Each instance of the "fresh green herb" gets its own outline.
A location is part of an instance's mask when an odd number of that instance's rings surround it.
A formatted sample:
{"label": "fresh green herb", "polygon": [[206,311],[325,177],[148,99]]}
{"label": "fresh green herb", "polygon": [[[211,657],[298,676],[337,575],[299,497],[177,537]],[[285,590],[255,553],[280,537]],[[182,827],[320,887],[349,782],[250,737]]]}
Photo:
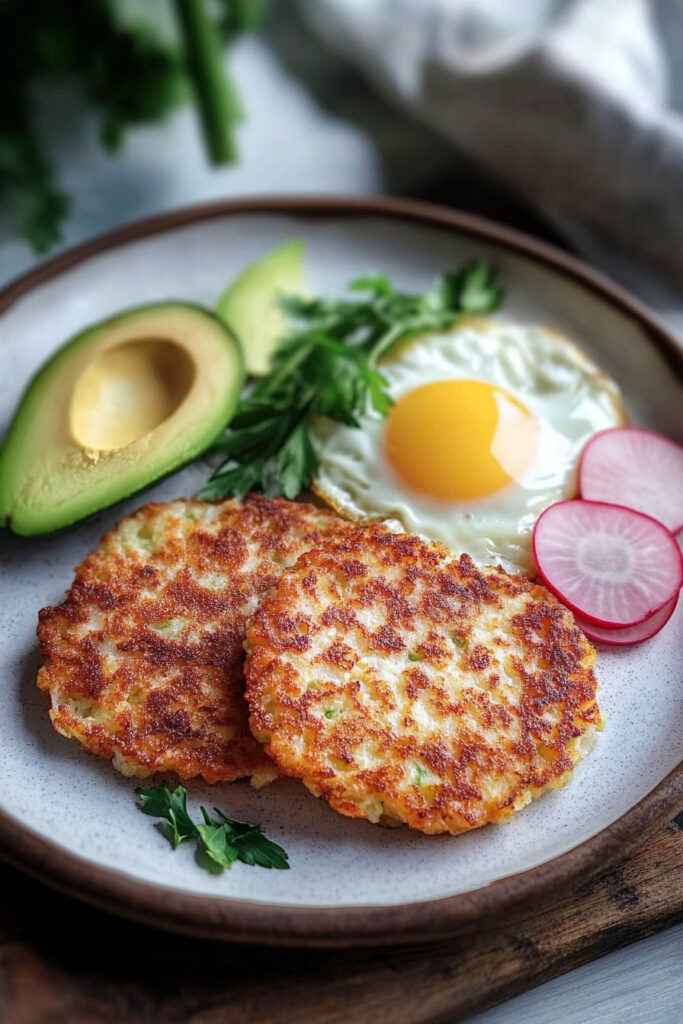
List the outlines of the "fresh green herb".
{"label": "fresh green herb", "polygon": [[484,260],[469,265],[450,275],[446,275],[442,280],[441,286],[443,291],[442,300],[446,305],[455,303],[470,314],[488,312],[499,307],[504,295],[502,287],[497,281],[490,265]]}
{"label": "fresh green herb", "polygon": [[[198,840],[196,855],[197,864],[213,874],[221,874],[225,869],[229,869],[238,856],[235,848],[230,842],[228,827],[224,825],[220,825],[208,818],[209,823],[197,826]],[[202,814],[206,810],[202,808]]]}
{"label": "fresh green herb", "polygon": [[75,84],[98,117],[102,142],[112,152],[121,146],[126,129],[132,125],[159,120],[189,96],[188,84],[194,85],[208,149],[214,162],[234,159],[233,131],[241,112],[226,70],[222,50],[237,34],[258,27],[264,12],[264,0],[175,0],[177,18],[169,17],[174,8],[145,0],[71,0],[66,4],[47,0],[0,0],[0,38],[12,42],[3,48],[0,76],[3,109],[0,130],[0,202],[15,216],[18,227],[38,254],[60,241],[61,226],[68,209],[68,199],[57,186],[31,114],[31,90],[37,80],[52,84],[62,79]]}
{"label": "fresh green herb", "polygon": [[334,719],[336,715],[336,711],[333,709],[328,709],[324,711],[324,715],[326,719],[330,720]]}
{"label": "fresh green herb", "polygon": [[221,23],[215,21],[204,0],[175,0],[175,6],[183,35],[187,66],[194,84],[207,149],[212,161],[217,164],[234,162],[237,157],[233,128],[243,117],[242,107],[234,85],[224,64],[223,55],[224,40],[221,25],[231,36],[252,26],[253,5],[241,0],[237,3],[222,0],[226,15]]}
{"label": "fresh green herb", "polygon": [[250,865],[255,864],[266,868],[289,869],[288,856],[282,847],[267,839],[261,827],[252,823],[229,818],[219,808],[213,807],[214,811],[222,820],[231,832],[231,842],[237,851],[237,858]]}
{"label": "fresh green herb", "polygon": [[163,833],[176,849],[183,841],[196,837],[196,827],[189,816],[186,806],[186,790],[180,784],[172,792],[165,782],[156,787],[144,788],[140,787],[136,789],[142,810],[147,814],[163,819],[159,826]]}
{"label": "fresh green herb", "polygon": [[231,818],[218,808],[212,808],[217,818],[212,818],[204,806],[200,808],[203,822],[196,825],[187,813],[185,788],[180,784],[172,791],[165,782],[155,787],[135,789],[143,812],[161,819],[159,827],[174,849],[188,839],[197,843],[196,860],[199,865],[215,875],[230,867],[236,859],[250,865],[258,865],[266,868],[289,869],[288,856],[284,849],[266,837],[260,825]]}
{"label": "fresh green herb", "polygon": [[422,657],[417,653],[412,651],[408,653],[408,657],[409,661],[414,662],[422,661]]}
{"label": "fresh green herb", "polygon": [[351,282],[350,291],[364,293],[362,298],[332,299],[307,299],[291,296],[281,303],[291,319],[291,331],[276,348],[270,373],[245,391],[229,427],[212,448],[222,459],[209,481],[198,494],[203,499],[216,499],[257,489],[293,499],[311,483],[320,463],[310,435],[311,422],[320,415],[356,428],[368,408],[385,417],[392,403],[377,362],[402,339],[422,332],[449,329],[462,314],[492,311],[501,303],[503,292],[490,265],[480,260],[441,277],[425,295],[412,295],[397,291],[386,276],[364,277]]}

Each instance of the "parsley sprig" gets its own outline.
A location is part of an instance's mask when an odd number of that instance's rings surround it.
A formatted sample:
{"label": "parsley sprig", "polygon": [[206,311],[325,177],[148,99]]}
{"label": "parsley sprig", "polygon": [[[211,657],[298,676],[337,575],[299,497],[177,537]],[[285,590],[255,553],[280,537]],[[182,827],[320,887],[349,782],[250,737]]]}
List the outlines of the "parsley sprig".
{"label": "parsley sprig", "polygon": [[191,818],[186,807],[186,789],[180,784],[172,791],[165,782],[157,786],[147,788],[137,787],[136,792],[143,812],[161,819],[159,827],[174,849],[185,841],[192,840],[197,843],[196,860],[199,865],[213,874],[220,874],[238,859],[249,865],[256,865],[270,869],[289,869],[288,856],[284,849],[266,837],[260,825],[231,818],[217,807],[212,808],[217,818],[212,818],[204,806],[200,808],[203,821],[197,825]]}
{"label": "parsley sprig", "polygon": [[282,304],[291,321],[291,331],[277,347],[269,375],[245,391],[229,427],[211,449],[221,456],[219,465],[198,496],[209,500],[259,490],[293,499],[310,485],[320,463],[309,432],[313,419],[321,415],[353,427],[359,426],[359,418],[368,408],[385,417],[392,403],[386,389],[387,381],[377,367],[380,359],[398,342],[411,335],[450,328],[462,314],[491,312],[500,305],[503,293],[490,264],[480,260],[440,277],[426,294],[414,295],[397,291],[385,275],[355,279],[348,288],[362,298],[330,299],[285,298]]}

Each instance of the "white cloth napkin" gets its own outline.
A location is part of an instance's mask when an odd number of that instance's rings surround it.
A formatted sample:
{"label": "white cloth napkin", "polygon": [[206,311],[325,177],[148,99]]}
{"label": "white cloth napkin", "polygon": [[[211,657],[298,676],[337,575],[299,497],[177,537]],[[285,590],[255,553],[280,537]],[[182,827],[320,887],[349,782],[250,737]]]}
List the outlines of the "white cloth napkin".
{"label": "white cloth napkin", "polygon": [[683,314],[683,74],[683,4],[677,0],[303,0],[304,11],[327,41],[355,61],[380,86],[535,205],[582,253],[639,291],[666,312]]}

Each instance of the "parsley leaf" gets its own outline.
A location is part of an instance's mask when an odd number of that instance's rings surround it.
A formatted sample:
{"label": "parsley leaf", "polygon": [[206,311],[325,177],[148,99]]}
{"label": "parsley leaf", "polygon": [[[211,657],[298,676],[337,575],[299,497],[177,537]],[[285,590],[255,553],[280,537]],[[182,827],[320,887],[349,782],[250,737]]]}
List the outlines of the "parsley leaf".
{"label": "parsley leaf", "polygon": [[229,869],[236,858],[236,854],[233,848],[226,842],[224,826],[200,826],[201,835],[201,842],[197,847],[195,858],[197,865],[212,874],[218,875],[222,874],[224,870]]}
{"label": "parsley leaf", "polygon": [[231,818],[219,808],[214,808],[217,819],[212,818],[204,806],[200,808],[203,822],[199,824],[194,823],[187,812],[185,788],[180,784],[172,791],[166,782],[157,786],[135,789],[143,812],[161,819],[160,828],[175,850],[184,840],[193,839],[197,843],[196,858],[198,865],[213,874],[220,874],[238,859],[249,865],[258,865],[266,868],[289,869],[288,855],[283,848],[266,837],[260,825]]}
{"label": "parsley leaf", "polygon": [[394,289],[387,275],[375,275],[354,279],[349,286],[349,290],[354,291],[365,291],[370,292],[378,296],[388,296],[394,294]]}
{"label": "parsley leaf", "polygon": [[469,313],[485,313],[499,306],[503,296],[502,288],[498,283],[490,265],[484,261],[479,261],[452,275],[446,275],[443,281],[444,287],[450,291],[447,301],[457,303],[462,310]]}
{"label": "parsley leaf", "polygon": [[463,314],[489,312],[499,307],[504,293],[490,264],[480,260],[443,275],[423,296],[399,292],[385,275],[358,278],[350,283],[351,299],[286,297],[280,302],[290,321],[290,331],[277,346],[269,375],[245,389],[232,422],[210,449],[221,458],[208,483],[198,493],[199,498],[218,499],[231,495],[240,497],[252,489],[294,498],[309,486],[320,462],[309,430],[316,417],[324,416],[351,427],[357,427],[368,410],[385,417],[392,404],[385,379],[378,368],[379,361],[402,339],[422,332],[448,330]]}
{"label": "parsley leaf", "polygon": [[184,841],[196,837],[197,829],[189,816],[186,806],[186,792],[183,786],[178,785],[172,792],[166,782],[158,786],[149,788],[137,787],[136,792],[140,800],[141,808],[145,813],[162,819],[160,827],[175,849]]}
{"label": "parsley leaf", "polygon": [[197,851],[197,860],[199,864],[213,873],[221,873],[225,869],[229,869],[238,856],[237,849],[230,843],[231,833],[227,824],[221,824],[212,820],[205,808],[200,808],[205,824],[197,826],[197,830],[200,842]]}
{"label": "parsley leaf", "polygon": [[288,437],[280,449],[277,456],[277,472],[280,489],[286,498],[293,499],[300,493],[302,480],[310,480],[313,476],[318,467],[319,461],[310,438],[307,424],[302,419]]}
{"label": "parsley leaf", "polygon": [[256,864],[265,868],[289,869],[288,856],[282,847],[266,838],[260,825],[229,818],[218,808],[214,807],[214,811],[225,823],[232,833],[231,843],[237,851],[239,859],[250,865]]}

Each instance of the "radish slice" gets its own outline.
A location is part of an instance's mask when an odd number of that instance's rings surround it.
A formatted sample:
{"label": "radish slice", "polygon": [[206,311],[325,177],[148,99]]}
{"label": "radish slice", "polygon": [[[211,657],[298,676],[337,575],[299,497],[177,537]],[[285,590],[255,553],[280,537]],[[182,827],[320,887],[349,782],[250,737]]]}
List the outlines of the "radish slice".
{"label": "radish slice", "polygon": [[590,640],[614,646],[624,646],[638,644],[653,637],[664,627],[671,617],[678,603],[679,594],[658,611],[638,625],[617,629],[606,629],[587,622],[576,616],[575,620],[577,625]]}
{"label": "radish slice", "polygon": [[579,616],[596,625],[613,628],[637,625],[671,601],[683,583],[683,564],[680,551],[674,537],[661,523],[639,512],[615,505],[581,500],[559,502],[549,507],[538,519],[533,534],[534,555],[540,574],[550,589]]}
{"label": "radish slice", "polygon": [[619,427],[605,430],[595,435],[585,446],[579,464],[578,476],[581,498],[622,505],[644,513],[660,521],[674,533],[683,527],[683,448],[668,439],[639,428]]}

